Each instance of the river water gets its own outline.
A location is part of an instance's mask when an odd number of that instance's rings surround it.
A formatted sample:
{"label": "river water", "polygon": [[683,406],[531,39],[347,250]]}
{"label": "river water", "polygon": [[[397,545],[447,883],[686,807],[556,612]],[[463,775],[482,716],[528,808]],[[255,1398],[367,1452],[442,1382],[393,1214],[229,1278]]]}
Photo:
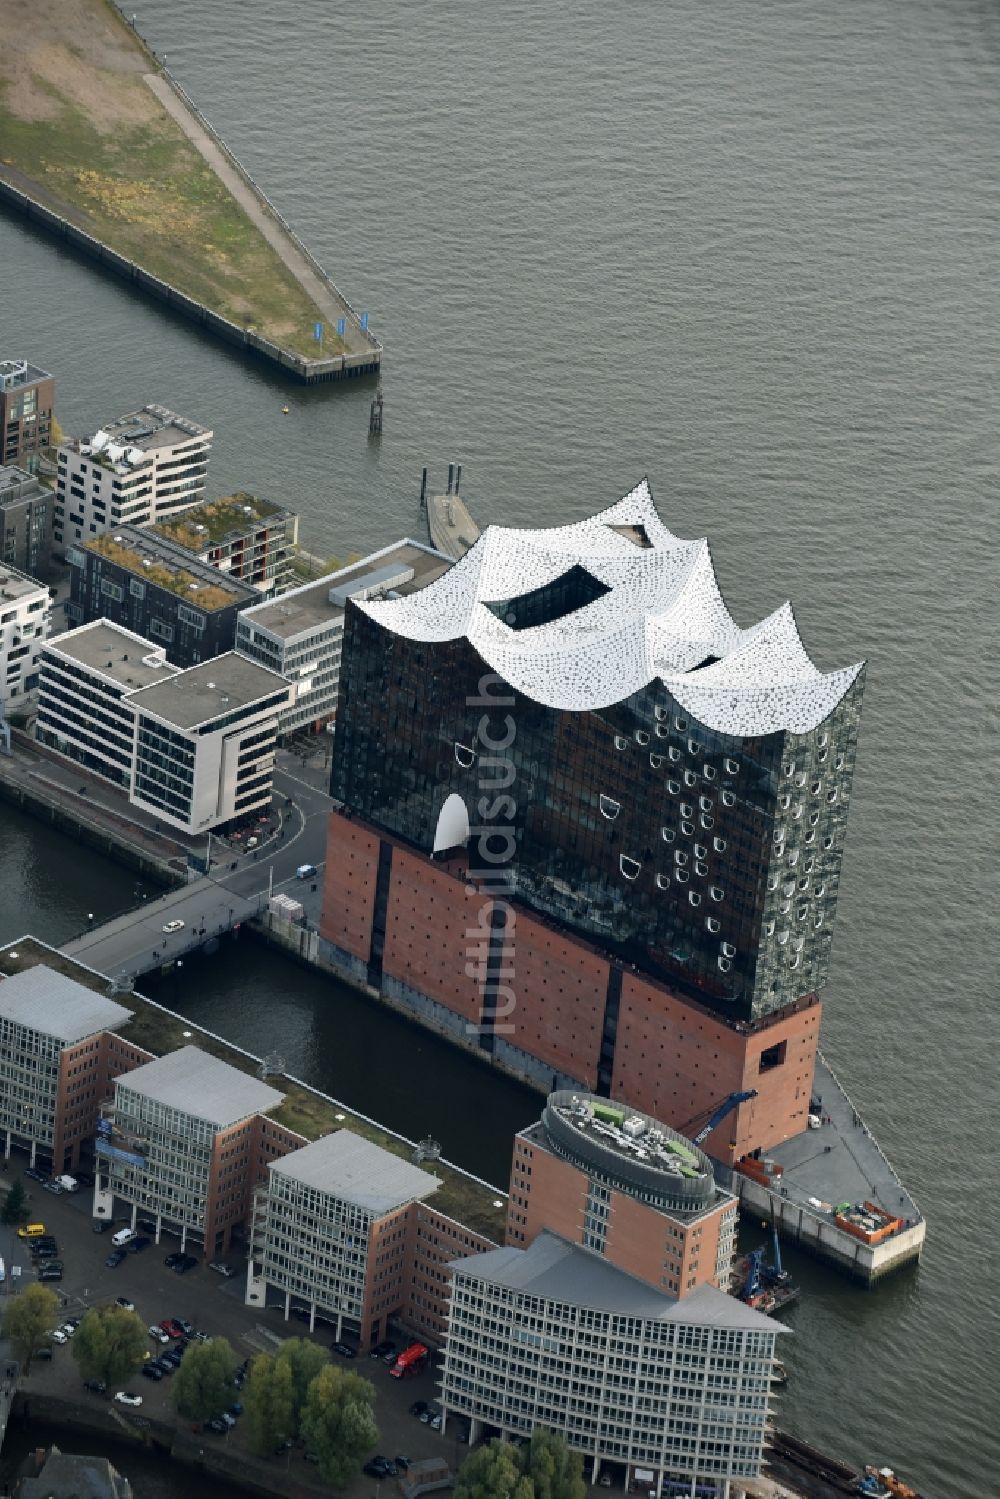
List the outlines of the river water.
{"label": "river water", "polygon": [[[311,550],[342,555],[414,530],[421,464],[441,486],[449,459],[464,463],[463,491],[480,522],[566,522],[606,504],[648,472],[665,521],[682,536],[708,535],[731,610],[745,624],[792,595],[805,642],[825,667],[868,656],[870,668],[824,1035],[826,1052],[931,1221],[923,1266],[868,1296],[807,1267],[779,1423],[853,1460],[887,1460],[933,1497],[1000,1494],[994,1399],[997,1369],[996,1185],[995,747],[987,715],[996,676],[1000,195],[1000,20],[993,0],[844,0],[840,2],[653,0],[514,0],[503,6],[385,0],[377,6],[146,0],[139,25],[386,343],[384,439],[367,442],[368,389],[289,390],[8,220],[0,220],[0,344],[57,373],[59,418],[73,432],[151,398],[215,427],[209,492],[249,487],[298,509]],[[411,1135],[432,1128],[455,1158],[502,1181],[510,1126],[535,1112],[533,1099],[330,985],[247,947],[198,973],[176,1002],[258,1050],[277,1032],[290,1064]],[[63,937],[92,909],[127,904],[133,881],[4,811],[0,869],[8,894],[23,870],[27,893],[3,926]]]}

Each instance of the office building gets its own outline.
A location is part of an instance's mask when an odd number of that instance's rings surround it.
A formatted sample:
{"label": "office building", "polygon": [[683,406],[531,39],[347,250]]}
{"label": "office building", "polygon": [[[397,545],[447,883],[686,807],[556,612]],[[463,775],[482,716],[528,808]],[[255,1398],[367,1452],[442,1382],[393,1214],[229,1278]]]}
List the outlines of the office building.
{"label": "office building", "polygon": [[239,610],[258,598],[257,590],[247,582],[221,575],[211,563],[202,560],[185,548],[170,541],[156,529],[123,526],[82,545],[68,547],[65,558],[71,565],[71,595],[67,614],[75,625],[104,618],[165,648],[167,659],[177,666],[191,667],[233,649]]}
{"label": "office building", "polygon": [[0,466],[0,563],[19,568],[31,576],[48,579],[51,569],[52,520],[54,493],[29,472],[17,466]]}
{"label": "office building", "polygon": [[283,592],[291,575],[292,553],[298,538],[298,517],[286,509],[254,495],[241,492],[193,506],[160,523],[155,529],[165,539],[185,549],[218,571],[253,587],[259,594],[269,596]]}
{"label": "office building", "polygon": [[697,1495],[699,1483],[717,1482],[725,1495],[730,1479],[758,1477],[762,1470],[776,1338],[788,1329],[708,1285],[679,1300],[612,1266],[597,1253],[545,1231],[526,1249],[508,1247],[458,1261],[452,1267],[453,1283],[441,1397],[446,1419],[458,1414],[470,1420],[472,1442],[489,1426],[507,1437],[525,1438],[540,1424],[563,1435],[571,1448],[590,1459],[592,1482],[608,1467],[625,1479],[625,1491]]}
{"label": "office building", "polygon": [[149,1055],[115,1033],[131,1019],[131,1012],[120,1004],[47,967],[37,965],[0,981],[0,1126],[7,1158],[14,1147],[28,1152],[30,1164],[43,1163],[55,1174],[73,1170],[79,1161],[81,1146],[93,1136],[98,1110],[112,1079]]}
{"label": "office building", "polygon": [[181,1250],[187,1249],[189,1239],[209,1256],[227,1252],[232,1229],[247,1217],[257,1170],[261,1117],[284,1101],[281,1092],[195,1046],[186,1046],[134,1069],[115,1081],[113,1106],[103,1109],[96,1142],[99,1177],[94,1197],[98,1207],[130,1208],[133,1228],[140,1217],[155,1219],[157,1242],[164,1227],[180,1235]]}
{"label": "office building", "polygon": [[13,465],[33,473],[37,468],[40,455],[51,445],[55,394],[55,382],[53,376],[22,359],[0,361],[0,432],[2,439],[0,450],[0,465]]}
{"label": "office building", "polygon": [[40,652],[51,630],[51,612],[49,594],[47,587],[13,568],[0,564],[0,717],[24,707],[27,696],[38,687]]}
{"label": "office building", "polygon": [[735,1197],[715,1184],[711,1160],[687,1139],[637,1111],[585,1094],[558,1092],[549,1096],[540,1121],[515,1136],[508,1206],[507,1244],[528,1247],[542,1231],[551,1231],[588,1248],[657,1289],[683,1297],[702,1284],[729,1290],[738,1210]]}
{"label": "office building", "polygon": [[148,405],[101,427],[91,438],[66,440],[57,450],[57,486],[53,523],[53,548],[61,556],[69,547],[126,524],[143,525],[164,520],[203,498],[212,432],[159,406]]}
{"label": "office building", "polygon": [[275,600],[242,609],[237,625],[236,650],[281,674],[296,686],[296,699],[283,716],[280,729],[283,738],[302,732],[316,732],[334,719],[338,697],[345,613],[348,598],[369,598],[409,594],[427,585],[448,569],[450,560],[429,548],[407,538],[338,571],[285,592]]}
{"label": "office building", "polygon": [[155,813],[162,821],[187,834],[203,833],[246,816],[270,803],[278,716],[292,690],[282,678],[232,652],[183,671],[167,663],[163,648],[101,619],[46,642],[41,658],[36,738],[50,748],[128,790],[131,803]]}

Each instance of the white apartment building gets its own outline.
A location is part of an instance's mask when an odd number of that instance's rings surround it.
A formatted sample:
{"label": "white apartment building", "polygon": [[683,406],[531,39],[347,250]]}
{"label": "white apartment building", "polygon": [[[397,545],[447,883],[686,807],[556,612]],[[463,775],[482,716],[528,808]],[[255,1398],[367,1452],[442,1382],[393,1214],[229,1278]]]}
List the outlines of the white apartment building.
{"label": "white apartment building", "polygon": [[122,524],[143,525],[163,521],[202,498],[213,432],[156,405],[147,405],[102,427],[90,438],[65,441],[57,451],[57,489],[53,511],[53,551],[61,556],[71,544],[83,542]]}
{"label": "white apartment building", "polygon": [[283,738],[302,731],[316,731],[333,720],[338,699],[345,610],[348,597],[364,599],[413,593],[438,577],[452,564],[447,557],[422,544],[406,538],[326,576],[283,593],[274,600],[242,610],[237,624],[236,651],[282,675],[297,688],[295,700],[283,714],[278,730]]}
{"label": "white apartment building", "polygon": [[0,565],[0,716],[24,705],[25,699],[38,685],[39,663],[41,650],[51,631],[51,606],[47,587],[10,566]]}
{"label": "white apartment building", "polygon": [[108,621],[100,620],[65,633],[44,646],[40,666],[36,738],[50,748],[129,791],[129,801],[187,834],[203,833],[246,815],[270,802],[278,718],[294,690],[282,678],[232,651],[184,671],[166,662],[164,649]]}
{"label": "white apartment building", "polygon": [[545,1231],[525,1250],[506,1247],[454,1262],[441,1402],[447,1415],[461,1414],[471,1421],[473,1443],[486,1425],[505,1436],[528,1436],[537,1424],[561,1432],[570,1447],[591,1459],[594,1483],[603,1464],[611,1463],[626,1478],[625,1489],[693,1495],[711,1482],[728,1495],[730,1479],[758,1477],[762,1467],[776,1337],[788,1329],[709,1285],[677,1300],[608,1263],[599,1254]]}

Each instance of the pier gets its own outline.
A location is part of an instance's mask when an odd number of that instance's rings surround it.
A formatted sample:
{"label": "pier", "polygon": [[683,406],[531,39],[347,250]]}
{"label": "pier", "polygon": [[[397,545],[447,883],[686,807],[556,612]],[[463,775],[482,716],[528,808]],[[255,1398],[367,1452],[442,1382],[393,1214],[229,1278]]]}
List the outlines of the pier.
{"label": "pier", "polygon": [[461,465],[449,464],[447,493],[427,498],[427,469],[423,469],[420,500],[421,509],[425,514],[429,538],[432,546],[453,561],[459,561],[478,540],[481,533],[460,496]]}

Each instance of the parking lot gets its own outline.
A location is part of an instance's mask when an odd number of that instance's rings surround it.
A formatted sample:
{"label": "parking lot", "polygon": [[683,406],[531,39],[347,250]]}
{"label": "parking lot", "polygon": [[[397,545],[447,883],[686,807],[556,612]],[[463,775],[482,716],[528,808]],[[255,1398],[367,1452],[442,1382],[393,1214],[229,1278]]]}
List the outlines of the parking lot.
{"label": "parking lot", "polygon": [[[286,1323],[280,1310],[244,1306],[245,1267],[234,1252],[227,1259],[239,1273],[228,1280],[201,1264],[182,1276],[165,1267],[164,1258],[179,1249],[179,1239],[168,1234],[138,1254],[128,1254],[114,1270],[104,1265],[111,1248],[111,1228],[99,1235],[93,1232],[90,1189],[54,1197],[20,1171],[23,1158],[14,1157],[0,1188],[19,1178],[28,1193],[29,1221],[42,1223],[58,1242],[58,1257],[64,1266],[64,1279],[50,1286],[64,1301],[63,1319],[80,1316],[89,1307],[127,1297],[146,1326],[171,1318],[182,1318],[210,1336],[226,1336],[239,1362],[262,1352],[273,1352],[287,1336],[310,1337],[307,1323],[293,1319]],[[434,1367],[400,1381],[392,1378],[386,1365],[364,1356],[348,1361],[331,1354],[333,1361],[371,1380],[377,1392],[375,1416],[381,1435],[379,1453],[393,1459],[398,1453],[411,1460],[445,1456],[453,1470],[467,1450],[450,1430],[444,1437],[409,1414],[409,1405],[418,1400],[429,1402],[438,1398]],[[54,1346],[52,1360],[35,1362],[25,1386],[73,1398],[106,1403],[116,1391],[101,1396],[85,1391],[69,1346]],[[19,1239],[14,1228],[0,1227],[0,1251],[8,1273],[0,1291],[3,1299],[37,1278],[27,1242]],[[169,1377],[157,1383],[136,1374],[125,1388],[143,1397],[143,1415],[173,1421]],[[305,1462],[301,1448],[270,1460],[315,1483],[315,1468]],[[226,1436],[206,1433],[204,1440],[242,1446],[246,1440],[239,1423]],[[349,1495],[372,1495],[374,1480],[360,1476],[348,1488]],[[310,1340],[330,1349],[334,1339],[334,1329],[319,1325]],[[155,1357],[162,1348],[150,1337],[148,1346]],[[408,1339],[403,1335],[395,1339],[401,1348]]]}

